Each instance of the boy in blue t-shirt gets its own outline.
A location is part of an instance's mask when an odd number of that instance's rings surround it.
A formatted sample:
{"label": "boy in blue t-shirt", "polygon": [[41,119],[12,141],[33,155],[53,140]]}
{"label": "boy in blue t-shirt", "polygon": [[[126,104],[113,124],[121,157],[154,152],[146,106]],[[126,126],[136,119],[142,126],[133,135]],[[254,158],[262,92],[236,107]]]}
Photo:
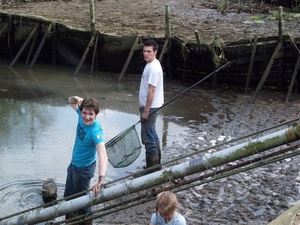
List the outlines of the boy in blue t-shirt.
{"label": "boy in blue t-shirt", "polygon": [[[94,196],[99,194],[101,185],[103,184],[107,168],[108,160],[103,135],[103,131],[101,125],[96,119],[100,109],[99,104],[95,99],[89,97],[84,99],[77,96],[72,96],[68,98],[70,106],[78,113],[78,122],[76,132],[76,136],[72,155],[72,159],[67,171],[67,176],[64,197],[67,197],[77,193],[90,190],[90,180],[94,175],[96,167],[96,158],[98,153],[99,159],[99,176],[98,183],[93,186],[92,190]],[[90,207],[76,212],[75,214],[84,214],[92,210]],[[92,224],[92,220],[82,224]],[[71,215],[66,215],[66,219],[71,218]]]}

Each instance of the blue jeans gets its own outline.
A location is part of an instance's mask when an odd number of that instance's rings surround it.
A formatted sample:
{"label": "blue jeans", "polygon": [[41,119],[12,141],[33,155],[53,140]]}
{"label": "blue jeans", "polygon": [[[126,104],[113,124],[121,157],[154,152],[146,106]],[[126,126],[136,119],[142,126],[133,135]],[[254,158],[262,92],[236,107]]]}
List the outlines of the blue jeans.
{"label": "blue jeans", "polygon": [[[157,111],[151,115],[150,114],[154,111],[158,109],[156,108],[151,108],[149,112],[149,116],[150,115],[147,121],[145,122],[141,122],[141,134],[142,144],[146,145],[145,146],[146,151],[146,155],[150,156],[158,153],[158,149],[159,141],[158,135],[157,135],[155,127],[156,121],[158,115],[158,111]],[[140,107],[139,112],[140,110],[140,114],[142,114],[144,110],[144,107]]]}
{"label": "blue jeans", "polygon": [[[65,189],[64,193],[64,197],[67,197],[72,195],[83,191],[87,191],[90,187],[90,181],[94,174],[96,166],[96,162],[95,162],[89,166],[80,168],[76,167],[72,164],[69,165],[67,171],[67,176]],[[87,208],[79,211],[79,214],[84,214],[91,211],[91,207]]]}

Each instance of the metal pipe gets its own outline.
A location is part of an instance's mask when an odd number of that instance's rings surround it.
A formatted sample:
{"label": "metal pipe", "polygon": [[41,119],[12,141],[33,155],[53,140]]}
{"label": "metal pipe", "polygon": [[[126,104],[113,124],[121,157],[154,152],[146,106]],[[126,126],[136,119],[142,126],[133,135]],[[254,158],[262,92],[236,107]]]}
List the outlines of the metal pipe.
{"label": "metal pipe", "polygon": [[240,159],[251,156],[288,143],[296,141],[300,139],[300,125],[297,124],[289,128],[281,130],[262,137],[215,152],[209,154],[205,154],[201,157],[176,165],[171,168],[153,173],[105,188],[97,197],[92,197],[91,194],[80,197],[46,208],[39,208],[0,222],[0,224],[10,225],[31,224],[42,222],[73,212],[91,205],[99,204],[143,190],[161,184],[166,183],[166,181],[173,182],[177,179],[190,175],[204,171],[213,167],[219,166]]}

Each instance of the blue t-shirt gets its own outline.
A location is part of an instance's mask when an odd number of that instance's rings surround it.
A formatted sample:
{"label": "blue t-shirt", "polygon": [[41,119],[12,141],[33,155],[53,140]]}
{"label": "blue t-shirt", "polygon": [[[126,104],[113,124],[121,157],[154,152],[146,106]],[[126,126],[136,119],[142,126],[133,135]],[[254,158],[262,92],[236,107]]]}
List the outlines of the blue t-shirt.
{"label": "blue t-shirt", "polygon": [[157,217],[155,212],[154,214],[153,214],[151,218],[151,222],[155,225],[186,225],[186,221],[184,217],[182,215],[175,211],[174,217],[167,223],[165,223],[165,221],[160,215],[158,211],[157,213]]}
{"label": "blue t-shirt", "polygon": [[77,112],[79,116],[78,121],[78,126],[77,124],[75,143],[73,148],[72,163],[74,166],[79,167],[85,167],[90,165],[96,161],[97,152],[96,149],[96,145],[104,141],[103,138],[103,133],[102,128],[99,122],[96,119],[90,126],[86,126],[83,122],[80,111],[79,107],[76,112]]}

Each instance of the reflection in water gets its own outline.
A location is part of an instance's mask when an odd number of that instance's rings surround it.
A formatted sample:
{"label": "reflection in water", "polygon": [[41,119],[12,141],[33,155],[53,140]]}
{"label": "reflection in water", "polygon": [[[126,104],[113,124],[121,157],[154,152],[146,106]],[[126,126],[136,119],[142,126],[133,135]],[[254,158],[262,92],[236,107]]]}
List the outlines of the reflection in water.
{"label": "reflection in water", "polygon": [[[99,100],[101,106],[101,110],[97,118],[102,125],[106,142],[132,125],[136,124],[136,128],[139,134],[140,128],[138,110],[138,96],[139,78],[128,81],[124,80],[122,85],[117,85],[114,80],[116,76],[112,74],[99,74],[91,78],[84,74],[79,74],[77,78],[72,78],[73,68],[61,67],[57,69],[47,65],[36,65],[34,70],[26,70],[23,65],[16,65],[14,69],[8,69],[2,61],[0,65],[1,74],[0,81],[0,122],[1,126],[0,135],[0,196],[1,200],[0,209],[1,213],[8,214],[12,213],[9,209],[13,208],[18,211],[41,204],[43,200],[37,190],[42,184],[42,180],[48,177],[55,177],[59,186],[59,192],[63,193],[67,167],[70,162],[75,135],[77,116],[73,109],[67,104],[67,96],[78,95],[83,97],[92,96]],[[183,143],[188,129],[189,118],[174,116],[184,112],[183,102],[178,101],[178,106],[170,105],[171,110],[161,111],[157,121],[157,131],[162,140],[162,147]],[[114,169],[110,164],[106,178],[107,182],[127,175],[140,170],[145,163],[144,148],[142,154],[133,164],[126,168]],[[173,98],[176,91],[172,91],[168,98]],[[96,182],[97,173],[91,182]]]}

